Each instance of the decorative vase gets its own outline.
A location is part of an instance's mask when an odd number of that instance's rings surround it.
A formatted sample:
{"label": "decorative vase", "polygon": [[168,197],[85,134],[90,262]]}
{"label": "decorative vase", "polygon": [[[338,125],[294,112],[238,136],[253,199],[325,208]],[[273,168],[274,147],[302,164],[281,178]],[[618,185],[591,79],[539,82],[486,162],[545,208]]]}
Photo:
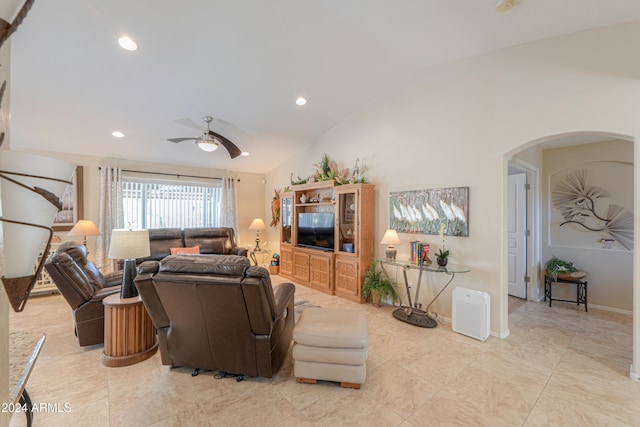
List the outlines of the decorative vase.
{"label": "decorative vase", "polygon": [[381,292],[377,290],[373,289],[371,291],[371,301],[374,306],[379,307],[381,304]]}
{"label": "decorative vase", "polygon": [[444,267],[446,266],[448,262],[448,258],[444,258],[438,257],[437,259],[437,263],[440,267]]}
{"label": "decorative vase", "polygon": [[304,194],[303,193],[300,197],[300,202],[304,204],[305,202],[306,204],[307,198],[305,194]]}

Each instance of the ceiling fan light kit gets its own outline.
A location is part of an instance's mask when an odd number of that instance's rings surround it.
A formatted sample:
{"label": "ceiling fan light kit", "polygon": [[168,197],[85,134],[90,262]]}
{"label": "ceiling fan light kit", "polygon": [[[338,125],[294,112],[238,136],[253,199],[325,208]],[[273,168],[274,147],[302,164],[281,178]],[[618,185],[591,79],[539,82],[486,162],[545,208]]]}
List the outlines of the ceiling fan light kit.
{"label": "ceiling fan light kit", "polygon": [[[202,150],[206,152],[212,152],[218,149],[219,144],[217,140],[211,135],[206,132],[200,139],[194,141],[198,146]],[[209,118],[208,124],[211,120],[212,117],[208,116],[204,119]]]}
{"label": "ceiling fan light kit", "polygon": [[207,123],[207,127],[202,136],[198,137],[170,138],[168,139],[170,142],[177,143],[185,141],[191,141],[204,151],[209,152],[213,152],[222,144],[229,153],[229,154],[232,159],[241,155],[242,151],[227,138],[215,132],[210,129],[210,124],[213,119],[211,116],[206,116],[202,119]]}

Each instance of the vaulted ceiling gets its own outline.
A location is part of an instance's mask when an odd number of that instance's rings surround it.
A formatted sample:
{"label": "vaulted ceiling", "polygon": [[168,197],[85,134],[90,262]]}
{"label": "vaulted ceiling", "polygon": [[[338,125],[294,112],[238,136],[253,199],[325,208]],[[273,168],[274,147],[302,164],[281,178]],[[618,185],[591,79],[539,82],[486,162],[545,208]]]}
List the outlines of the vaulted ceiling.
{"label": "vaulted ceiling", "polygon": [[[535,40],[640,19],[640,0],[518,0],[510,12],[496,13],[494,0],[313,0],[187,0],[179,2],[143,0],[38,0],[11,41],[11,147],[18,149],[33,149],[243,171],[264,172],[273,168],[293,151],[310,143],[376,97],[389,92],[421,69]],[[167,138],[200,135],[205,114],[215,118],[211,128],[232,140],[251,155],[232,160],[222,148],[208,154],[188,142],[173,145]],[[135,53],[121,49],[116,40],[126,33],[140,45]],[[302,96],[308,99],[306,106],[296,106],[295,99]],[[123,131],[125,138],[113,138],[112,131]]]}

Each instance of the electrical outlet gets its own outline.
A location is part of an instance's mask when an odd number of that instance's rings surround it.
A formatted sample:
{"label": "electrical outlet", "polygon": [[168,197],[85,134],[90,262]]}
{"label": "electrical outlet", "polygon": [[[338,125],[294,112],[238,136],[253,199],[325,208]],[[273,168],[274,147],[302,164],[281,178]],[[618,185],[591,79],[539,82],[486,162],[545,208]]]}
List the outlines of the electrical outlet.
{"label": "electrical outlet", "polygon": [[411,289],[413,288],[413,282],[409,282],[408,284],[408,288]]}

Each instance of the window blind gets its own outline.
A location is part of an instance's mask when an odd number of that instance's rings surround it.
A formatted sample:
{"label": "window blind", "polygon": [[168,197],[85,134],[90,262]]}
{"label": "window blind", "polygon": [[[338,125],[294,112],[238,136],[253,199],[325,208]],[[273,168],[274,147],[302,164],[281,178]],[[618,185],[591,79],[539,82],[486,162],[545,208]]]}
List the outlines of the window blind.
{"label": "window blind", "polygon": [[190,183],[173,183],[165,181],[146,181],[139,178],[125,178],[123,180],[123,202],[125,223],[127,227],[148,229],[149,228],[176,228],[215,227],[220,226],[222,193],[219,184],[205,185]]}

